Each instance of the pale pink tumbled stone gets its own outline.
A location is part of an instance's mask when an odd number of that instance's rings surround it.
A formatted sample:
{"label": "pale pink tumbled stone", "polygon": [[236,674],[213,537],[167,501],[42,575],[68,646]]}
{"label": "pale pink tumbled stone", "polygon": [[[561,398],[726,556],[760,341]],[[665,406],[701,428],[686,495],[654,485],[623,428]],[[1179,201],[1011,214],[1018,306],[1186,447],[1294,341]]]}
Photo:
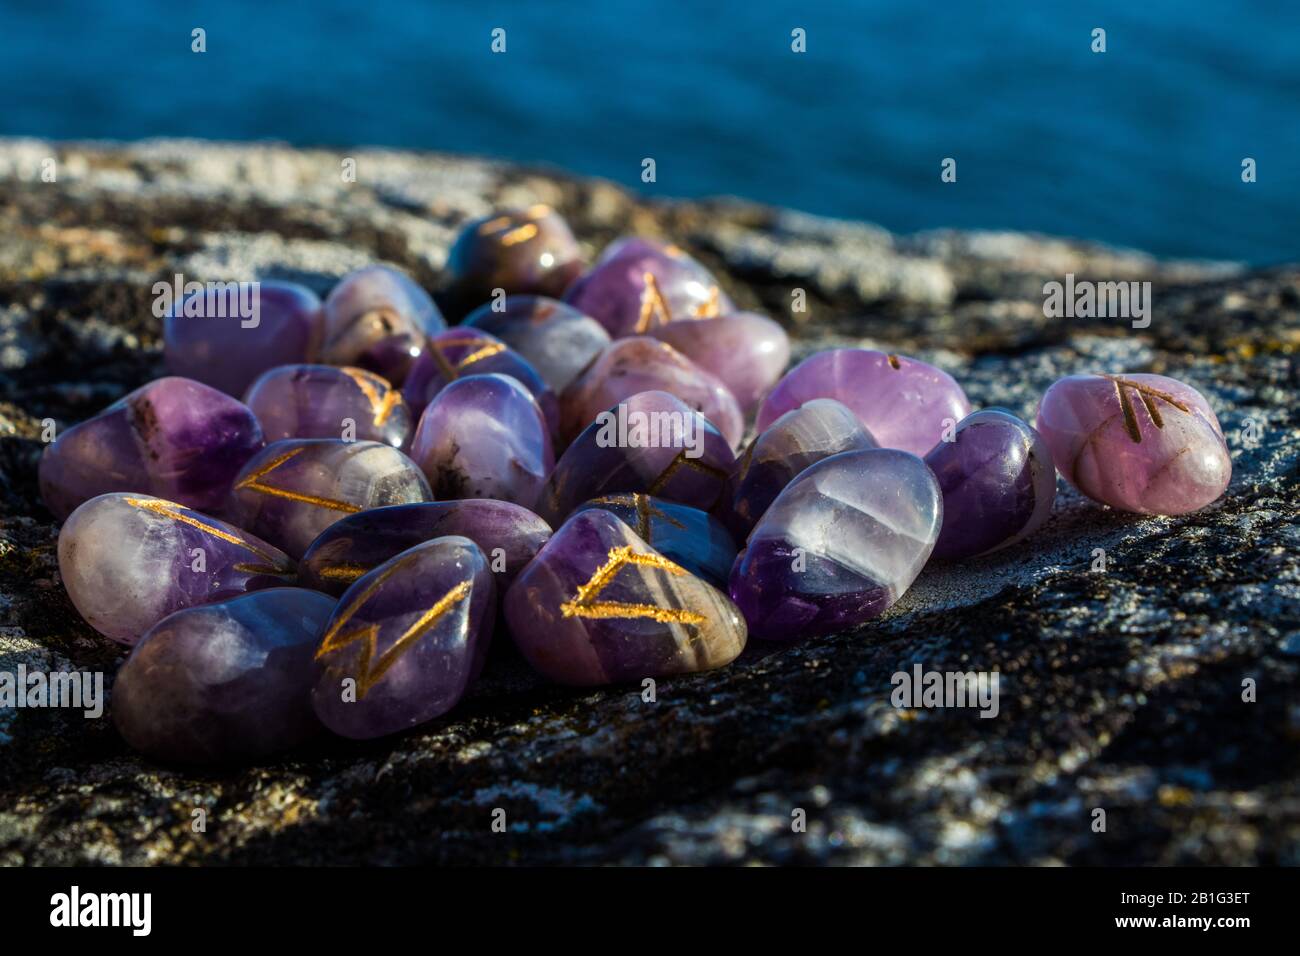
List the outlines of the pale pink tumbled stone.
{"label": "pale pink tumbled stone", "polygon": [[1036,426],[1049,447],[1058,471],[1084,495],[1119,509],[1146,514],[1180,515],[1203,508],[1224,493],[1231,476],[1231,459],[1218,421],[1204,396],[1190,386],[1162,375],[1142,374],[1093,374],[1068,376],[1054,383],[1041,399]]}

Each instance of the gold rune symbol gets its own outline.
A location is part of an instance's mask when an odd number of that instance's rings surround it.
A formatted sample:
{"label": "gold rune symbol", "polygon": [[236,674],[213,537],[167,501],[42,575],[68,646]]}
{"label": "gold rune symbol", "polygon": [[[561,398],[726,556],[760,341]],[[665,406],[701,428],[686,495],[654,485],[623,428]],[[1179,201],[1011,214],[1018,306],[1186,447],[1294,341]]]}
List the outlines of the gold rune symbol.
{"label": "gold rune symbol", "polygon": [[1125,421],[1125,427],[1132,441],[1139,443],[1143,440],[1129,391],[1136,392],[1144,405],[1152,423],[1160,430],[1165,426],[1157,402],[1162,401],[1185,413],[1190,413],[1191,409],[1168,392],[1156,389],[1148,385],[1118,376],[1104,374],[1100,375],[1114,383]]}
{"label": "gold rune symbol", "polygon": [[[461,371],[468,366],[505,351],[506,347],[503,343],[469,335],[453,335],[430,341],[431,356],[438,366],[443,378],[449,381],[457,379]],[[461,358],[453,364],[449,358],[446,350],[463,346],[479,346],[476,349]]]}
{"label": "gold rune symbol", "polygon": [[277,576],[290,576],[291,569],[251,542],[228,533],[180,511],[181,506],[165,500],[133,498],[124,499],[129,506],[163,516],[195,528],[216,538],[244,549],[262,560],[264,564],[239,563],[234,566],[235,570],[250,574],[265,574]]}
{"label": "gold rune symbol", "polygon": [[[638,335],[647,332],[652,324],[665,325],[673,321],[672,312],[653,273],[647,271],[643,273],[644,288],[642,293],[640,311],[634,330]],[[717,317],[720,311],[720,289],[716,286],[710,286],[708,300],[693,307],[691,317],[699,319]]]}
{"label": "gold rune symbol", "polygon": [[[382,379],[362,369],[345,366],[342,370],[355,383],[368,400],[373,416],[373,426],[382,426],[389,417],[393,409],[402,404],[401,394]],[[379,391],[381,386],[387,390],[381,398]]]}
{"label": "gold rune symbol", "polygon": [[659,555],[636,553],[630,545],[611,549],[604,564],[597,569],[586,583],[578,587],[573,599],[560,605],[560,610],[564,617],[577,617],[593,619],[622,619],[647,618],[662,623],[673,623],[699,625],[706,622],[706,616],[684,609],[662,608],[653,604],[598,601],[597,599],[621,569],[627,566],[653,567],[675,576],[689,575],[686,570]]}
{"label": "gold rune symbol", "polygon": [[349,563],[342,564],[322,566],[318,570],[319,577],[329,580],[337,580],[351,583],[372,569],[361,564]]}
{"label": "gold rune symbol", "polygon": [[360,507],[346,502],[302,493],[263,483],[261,479],[305,450],[305,446],[299,446],[288,451],[272,460],[244,478],[236,486],[236,490],[247,489],[270,495],[347,513],[355,513],[361,511]]}
{"label": "gold rune symbol", "polygon": [[471,591],[471,583],[467,581],[460,582],[429,608],[403,632],[387,651],[375,658],[380,625],[372,623],[344,632],[346,626],[355,614],[403,562],[399,562],[377,577],[347,607],[325,634],[315,656],[317,661],[330,652],[360,643],[360,652],[356,660],[358,700],[363,698],[397,661],[453,607],[462,601]]}
{"label": "gold rune symbol", "polygon": [[535,222],[551,214],[551,208],[544,204],[535,204],[527,209],[522,215],[514,214],[501,215],[484,222],[477,227],[477,232],[482,235],[504,231],[500,238],[503,245],[510,246],[533,239],[540,231]]}
{"label": "gold rune symbol", "polygon": [[651,517],[658,517],[680,529],[686,529],[683,524],[654,505],[650,496],[640,493],[632,493],[594,498],[591,503],[628,506],[634,509],[637,517],[637,533],[648,544],[652,544]]}

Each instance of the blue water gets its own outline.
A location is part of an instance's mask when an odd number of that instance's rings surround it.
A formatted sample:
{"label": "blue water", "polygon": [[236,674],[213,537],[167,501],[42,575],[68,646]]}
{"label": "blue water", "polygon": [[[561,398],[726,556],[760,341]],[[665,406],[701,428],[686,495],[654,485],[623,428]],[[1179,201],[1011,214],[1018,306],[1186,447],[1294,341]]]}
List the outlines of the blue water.
{"label": "blue water", "polygon": [[[146,0],[86,3],[6,1],[0,8],[0,135],[122,139],[178,135],[336,146],[380,144],[465,152],[557,165],[660,196],[731,194],[834,216],[869,219],[901,232],[943,226],[1026,229],[1098,239],[1170,255],[1241,259],[1261,263],[1300,259],[1300,3],[1259,0],[1104,0],[1085,4],[1040,0],[920,3],[915,0],[719,3],[705,0],[401,3],[390,0],[331,0],[285,5],[237,0],[214,4]],[[190,53],[190,30],[207,30],[208,53]],[[808,53],[791,53],[790,30],[806,29]],[[1092,28],[1107,29],[1107,53],[1090,52]],[[506,28],[506,54],[489,51],[492,28]],[[1242,158],[1257,159],[1258,182],[1241,182]],[[940,162],[957,159],[957,183],[940,182]],[[657,162],[657,183],[641,183],[641,159]]]}

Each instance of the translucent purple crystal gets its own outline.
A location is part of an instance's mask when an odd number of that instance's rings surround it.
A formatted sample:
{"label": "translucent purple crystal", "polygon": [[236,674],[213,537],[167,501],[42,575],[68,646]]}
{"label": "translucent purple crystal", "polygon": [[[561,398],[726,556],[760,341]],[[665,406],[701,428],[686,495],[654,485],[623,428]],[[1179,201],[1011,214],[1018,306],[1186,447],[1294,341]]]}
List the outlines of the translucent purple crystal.
{"label": "translucent purple crystal", "polygon": [[497,374],[481,374],[458,379],[442,389],[422,415],[409,453],[426,475],[437,499],[493,498],[532,508],[555,462],[549,430],[539,407],[527,390],[513,377]]}
{"label": "translucent purple crystal", "polygon": [[610,337],[602,325],[567,304],[547,296],[506,296],[498,312],[495,302],[485,304],[465,318],[463,325],[476,328],[495,336],[520,355],[537,371],[549,388],[558,393],[610,343]]}
{"label": "translucent purple crystal", "polygon": [[459,234],[447,257],[454,293],[460,300],[476,305],[489,299],[497,288],[511,294],[533,294],[559,296],[581,272],[583,266],[577,242],[564,219],[548,206],[539,204],[528,208],[500,211],[468,223]]}
{"label": "translucent purple crystal", "polygon": [[466,537],[441,537],[406,550],[357,580],[343,595],[322,634],[317,650],[312,702],[319,719],[339,735],[356,739],[373,738],[400,731],[440,716],[459,701],[482,668],[493,627],[496,601],[493,578],[483,553]]}
{"label": "translucent purple crystal", "polygon": [[725,587],[737,552],[733,539],[722,523],[706,512],[689,506],[639,493],[625,493],[604,496],[590,500],[575,510],[574,514],[595,508],[613,514],[634,530],[642,541],[690,572],[719,587]]}
{"label": "translucent purple crystal", "polygon": [[536,511],[553,526],[558,525],[573,509],[589,499],[623,492],[641,492],[708,510],[718,503],[735,462],[729,443],[709,421],[679,399],[665,392],[652,391],[635,394],[599,415],[569,446],[557,463],[539,499]]}
{"label": "translucent purple crystal", "polygon": [[579,278],[563,296],[567,303],[600,322],[613,337],[647,334],[652,327],[681,319],[713,318],[736,310],[711,273],[680,248],[637,237],[628,237],[611,244],[588,272]]}
{"label": "translucent purple crystal", "polygon": [[418,416],[448,384],[469,375],[498,374],[507,375],[517,380],[532,394],[546,419],[550,431],[555,435],[558,425],[558,407],[555,395],[531,365],[497,338],[477,328],[457,327],[430,338],[424,352],[413,366],[403,389],[404,396],[414,415]]}
{"label": "translucent purple crystal", "polygon": [[447,326],[436,305],[423,288],[402,272],[385,266],[375,265],[357,270],[343,277],[326,298],[323,306],[324,334],[322,357],[329,364],[362,367],[380,374],[395,385],[402,383],[411,364],[422,351],[426,337],[442,331]]}
{"label": "translucent purple crystal", "polygon": [[666,343],[650,337],[638,336],[615,340],[567,387],[561,397],[561,434],[567,440],[571,440],[590,424],[598,413],[635,394],[648,391],[662,391],[673,395],[705,416],[722,434],[733,449],[739,445],[744,433],[744,420],[738,403],[726,386]]}
{"label": "translucent purple crystal", "polygon": [[262,758],[297,746],[321,731],[311,706],[312,657],[319,635],[336,603],[329,597],[306,589],[273,588],[174,613],[158,623],[138,643],[116,676],[111,699],[112,717],[120,734],[131,747],[157,759],[195,765]]}
{"label": "translucent purple crystal", "polygon": [[568,685],[591,686],[709,670],[729,663],[741,653],[747,637],[743,618],[724,594],[642,542],[630,527],[608,512],[595,508],[573,516],[553,536],[510,588],[504,606],[509,631],[521,652],[533,667],[552,680]]}
{"label": "translucent purple crystal", "polygon": [[[173,374],[197,380],[236,397],[243,395],[249,384],[266,370],[279,365],[315,361],[322,338],[321,300],[313,291],[294,283],[266,280],[258,283],[230,284],[187,297],[168,312],[163,323],[164,351],[167,367]],[[243,308],[255,304],[255,310]]]}
{"label": "translucent purple crystal", "polygon": [[763,402],[758,412],[757,429],[764,430],[781,415],[815,398],[834,398],[853,410],[881,447],[902,449],[918,456],[926,455],[941,439],[947,422],[953,426],[972,410],[963,390],[946,372],[914,359],[865,349],[835,349],[814,354],[786,374]]}
{"label": "translucent purple crystal", "polygon": [[724,514],[729,526],[740,539],[745,537],[784,488],[803,470],[821,460],[843,452],[867,450],[877,447],[877,443],[850,409],[834,399],[815,399],[779,417],[752,442],[739,460],[731,481],[730,514]]}
{"label": "translucent purple crystal", "polygon": [[414,423],[412,417],[399,392],[378,374],[357,368],[299,364],[282,366],[265,373],[256,380],[245,397],[245,402],[257,417],[267,442],[291,438],[346,438],[378,441],[400,448],[408,439]]}
{"label": "translucent purple crystal", "polygon": [[138,492],[172,500],[201,511],[216,511],[225,500],[237,471],[264,445],[262,431],[253,413],[239,401],[200,382],[168,376],[137,389],[89,419],[62,432],[44,451],[38,470],[42,500],[58,519],[66,518],[79,504],[101,494],[118,491]]}
{"label": "translucent purple crystal", "polygon": [[96,497],[78,507],[64,523],[57,538],[60,575],[70,599],[85,620],[102,635],[131,646],[155,623],[177,610],[229,598],[251,590],[280,586],[293,581],[293,564],[281,550],[233,526],[170,501],[135,493],[113,493]]}
{"label": "translucent purple crystal", "polygon": [[706,320],[687,319],[651,327],[648,334],[667,343],[722,382],[735,397],[744,413],[752,411],[785,370],[790,356],[789,337],[781,326],[764,316],[746,312],[736,312]]}
{"label": "translucent purple crystal", "polygon": [[881,615],[907,590],[930,556],[941,527],[943,511],[939,485],[924,461],[908,453],[887,448],[838,454],[810,466],[783,490],[755,527],[731,574],[729,593],[744,614],[754,638],[784,640],[845,630]]}
{"label": "translucent purple crystal", "polygon": [[291,439],[273,443],[248,462],[235,481],[225,513],[232,522],[277,545],[296,560],[325,528],[346,515],[377,507],[431,500],[431,493],[427,481],[417,465],[398,450],[377,442],[347,442],[336,439]]}
{"label": "translucent purple crystal", "polygon": [[1050,451],[1040,435],[1026,423],[1005,411],[990,409],[973,413],[958,424],[952,442],[940,442],[924,460],[937,477],[943,496],[943,526],[933,553],[935,558],[958,559],[998,550],[1025,538],[1044,523],[1050,514],[1056,491],[1056,474]]}
{"label": "translucent purple crystal", "polygon": [[314,541],[302,558],[298,571],[300,584],[337,596],[373,568],[413,546],[438,537],[457,535],[472,539],[486,557],[496,577],[500,595],[552,534],[552,528],[534,513],[518,505],[487,499],[469,499],[401,505],[373,509],[346,517],[332,524]]}

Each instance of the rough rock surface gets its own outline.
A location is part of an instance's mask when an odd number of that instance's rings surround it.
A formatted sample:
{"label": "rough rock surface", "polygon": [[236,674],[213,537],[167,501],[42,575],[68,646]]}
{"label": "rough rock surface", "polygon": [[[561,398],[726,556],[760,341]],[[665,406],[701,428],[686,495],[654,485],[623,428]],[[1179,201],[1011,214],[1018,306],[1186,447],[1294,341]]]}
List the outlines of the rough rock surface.
{"label": "rough rock surface", "polygon": [[[61,588],[55,558],[56,526],[35,495],[42,420],[70,425],[159,372],[159,323],[151,312],[153,282],[181,271],[187,279],[292,278],[324,292],[346,270],[377,259],[402,266],[437,293],[456,226],[499,205],[551,202],[571,220],[589,255],[626,230],[674,238],[716,270],[739,306],[769,312],[796,333],[796,360],[818,348],[856,343],[916,355],[955,374],[974,402],[1032,415],[1038,395],[1059,375],[1100,367],[1183,377],[1211,397],[1229,439],[1236,473],[1226,497],[1204,512],[1177,519],[1119,515],[1065,490],[1046,529],[1021,546],[953,568],[931,567],[887,617],[856,632],[777,649],[753,646],[728,670],[660,682],[652,704],[633,686],[581,692],[545,685],[499,640],[485,677],[462,707],[419,732],[363,745],[328,739],[282,762],[204,774],[154,765],[128,751],[109,723],[58,710],[0,710],[0,863],[413,862],[1300,863],[1300,560],[1297,369],[1300,264],[1249,271],[1230,264],[1163,262],[1138,253],[1021,234],[943,233],[896,237],[880,229],[736,202],[646,203],[609,184],[470,159],[367,150],[339,153],[170,141],[119,147],[0,140],[0,668],[115,670],[121,653],[80,620]],[[1156,301],[1149,330],[1116,319],[1050,320],[1042,315],[1042,283],[1068,273],[1099,280],[1151,280]],[[1000,671],[1002,712],[992,720],[965,709],[904,711],[890,706],[891,675],[920,661],[926,669]],[[808,311],[791,315],[793,289],[806,289]],[[56,158],[57,182],[41,181],[44,158]],[[356,158],[356,183],[343,182],[343,158]],[[493,809],[505,809],[507,833],[493,833]],[[1106,833],[1093,832],[1094,807],[1106,810]],[[1257,701],[1243,703],[1243,679],[1255,680]],[[794,809],[806,811],[807,832],[792,831]],[[1106,550],[1107,570],[1093,571],[1096,548]],[[206,831],[194,832],[195,809],[206,810]]]}

